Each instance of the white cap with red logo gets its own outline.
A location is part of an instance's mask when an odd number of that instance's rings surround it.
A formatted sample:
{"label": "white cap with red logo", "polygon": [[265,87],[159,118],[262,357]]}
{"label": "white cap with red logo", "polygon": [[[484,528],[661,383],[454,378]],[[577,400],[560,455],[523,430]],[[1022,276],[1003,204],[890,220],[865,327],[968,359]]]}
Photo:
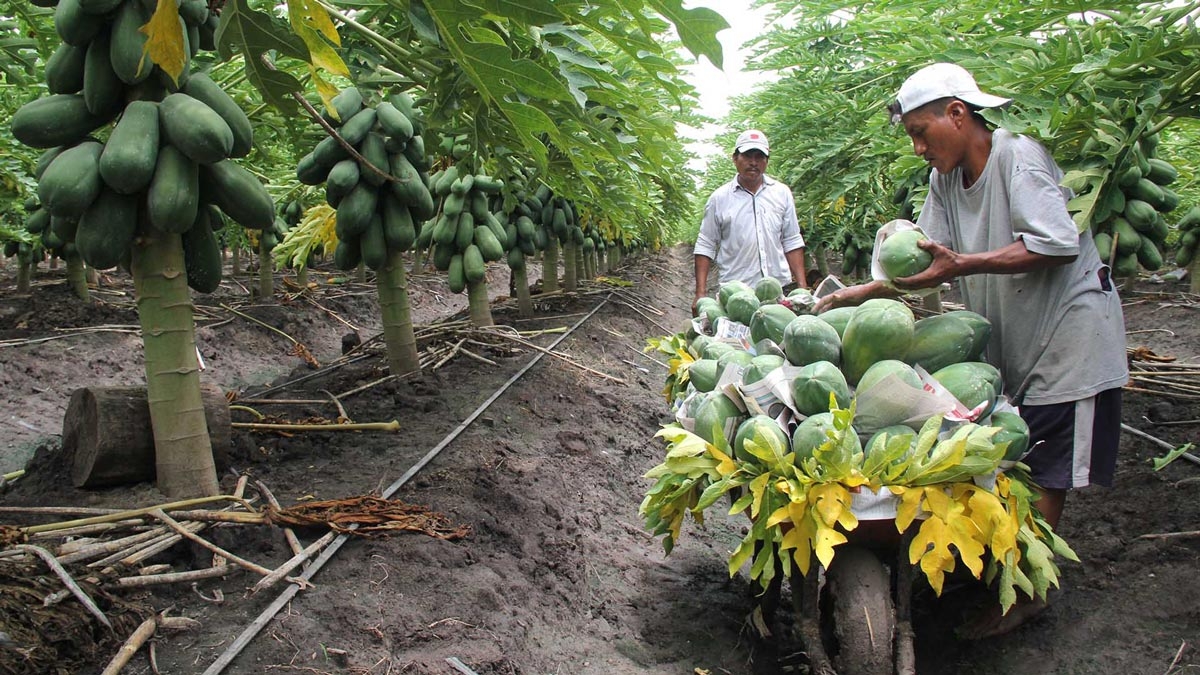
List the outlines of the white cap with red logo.
{"label": "white cap with red logo", "polygon": [[954,97],[980,108],[993,108],[1007,106],[1012,100],[982,92],[970,72],[960,66],[950,63],[935,63],[919,70],[908,78],[900,88],[897,98],[901,114],[906,114],[928,103],[944,98]]}
{"label": "white cap with red logo", "polygon": [[769,146],[767,138],[762,131],[755,129],[743,131],[738,137],[735,144],[735,152],[740,154],[752,150],[759,150],[765,155],[769,155]]}

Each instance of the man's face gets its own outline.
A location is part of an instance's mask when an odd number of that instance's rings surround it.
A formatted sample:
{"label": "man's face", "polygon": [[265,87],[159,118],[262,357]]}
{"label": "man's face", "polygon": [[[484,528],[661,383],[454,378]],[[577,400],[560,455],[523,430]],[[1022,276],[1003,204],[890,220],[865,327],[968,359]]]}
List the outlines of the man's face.
{"label": "man's face", "polygon": [[912,141],[915,154],[922,157],[934,168],[943,174],[950,172],[963,161],[965,149],[965,136],[962,132],[962,117],[960,113],[967,111],[959,101],[953,101],[942,108],[938,105],[928,105],[903,115],[902,120],[906,132]]}
{"label": "man's face", "polygon": [[743,184],[756,185],[761,181],[768,163],[768,156],[757,149],[735,154],[733,160],[739,178]]}

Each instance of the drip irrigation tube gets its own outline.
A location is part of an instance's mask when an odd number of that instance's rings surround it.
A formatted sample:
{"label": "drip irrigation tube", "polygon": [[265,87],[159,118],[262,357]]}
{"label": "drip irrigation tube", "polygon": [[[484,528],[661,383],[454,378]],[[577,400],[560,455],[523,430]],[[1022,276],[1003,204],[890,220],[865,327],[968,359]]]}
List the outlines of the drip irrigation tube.
{"label": "drip irrigation tube", "polygon": [[[545,356],[602,308],[612,296],[611,292],[603,301],[560,336],[544,351],[540,351],[524,366],[490,396],[461,423],[382,493],[383,499],[388,499],[425,466],[466,429],[497,399]],[[217,675],[223,672],[240,653],[279,611],[290,602],[300,589],[300,584],[291,584],[257,617],[203,673],[203,675]],[[298,578],[308,582],[334,556],[350,535],[345,532],[333,540]]]}

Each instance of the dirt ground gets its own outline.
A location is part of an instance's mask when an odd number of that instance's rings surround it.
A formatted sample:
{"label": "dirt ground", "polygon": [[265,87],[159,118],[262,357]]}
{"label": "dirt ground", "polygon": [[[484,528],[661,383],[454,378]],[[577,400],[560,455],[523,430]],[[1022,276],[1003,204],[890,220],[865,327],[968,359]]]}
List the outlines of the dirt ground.
{"label": "dirt ground", "polygon": [[[730,580],[725,563],[744,526],[711,508],[704,528],[690,524],[670,557],[642,528],[637,509],[664,446],[653,435],[670,416],[660,392],[665,374],[659,358],[640,354],[646,338],[680,330],[687,315],[691,285],[690,252],[678,247],[632,261],[611,276],[632,282],[632,288],[589,282],[582,294],[541,299],[535,320],[518,320],[511,304],[497,300],[494,318],[521,331],[576,328],[548,356],[514,378],[539,353],[502,340],[466,347],[492,365],[463,352],[416,378],[389,381],[340,398],[354,422],[399,421],[401,432],[314,432],[284,436],[237,429],[221,486],[230,491],[241,473],[265,483],[285,506],[387,491],[433,450],[443,447],[392,496],[445,515],[448,526],[470,528],[459,540],[403,532],[373,539],[349,538],[295,597],[281,596],[282,586],[250,596],[254,573],[119,594],[101,604],[114,610],[121,602],[198,620],[197,629],[158,636],[153,647],[159,673],[205,673],[273,602],[282,607],[224,670],[228,673],[562,675],[572,674],[753,675],[806,672],[802,647],[787,635],[790,616],[782,615],[782,634],[761,640],[745,621],[755,604],[742,575]],[[1081,491],[1070,498],[1060,531],[1083,561],[1063,564],[1064,589],[1046,613],[1010,635],[980,642],[957,642],[952,629],[977,589],[949,592],[940,599],[920,589],[915,600],[918,673],[937,675],[966,672],[1111,675],[1200,671],[1200,467],[1181,460],[1156,473],[1148,463],[1164,449],[1126,433],[1114,489]],[[11,263],[0,275],[0,470],[28,467],[27,474],[0,493],[0,504],[133,508],[167,501],[150,484],[96,491],[73,490],[57,436],[69,394],[76,387],[144,382],[135,312],[127,283],[114,277],[88,306],[72,300],[59,271],[40,270],[30,296],[14,294]],[[315,271],[307,294],[281,283],[274,299],[254,300],[249,276],[226,282],[217,295],[197,297],[198,344],[207,368],[202,378],[250,400],[269,385],[289,384],[269,396],[318,402],[288,405],[244,404],[266,414],[289,420],[339,415],[329,396],[355,390],[387,374],[377,343],[367,347],[371,357],[336,367],[348,332],[367,342],[380,331],[373,287]],[[1143,281],[1123,292],[1130,345],[1200,366],[1197,301],[1181,283]],[[1200,402],[1127,392],[1124,422],[1174,445],[1196,440]],[[93,652],[60,642],[61,658],[55,666],[23,667],[13,605],[0,601],[0,626],[17,644],[0,648],[0,672],[98,673],[133,627],[116,630]],[[292,556],[282,530],[266,525],[209,529],[204,536],[245,558],[272,569]],[[418,325],[454,316],[465,304],[431,275],[414,278],[414,311]],[[180,545],[153,560],[183,571],[212,564],[207,550]],[[292,354],[293,340],[305,345],[323,366],[316,369]],[[123,672],[153,672],[144,650]],[[494,267],[493,288],[507,295],[507,271]],[[29,518],[0,511],[0,522],[32,523]],[[561,331],[528,338],[545,348]],[[300,530],[304,545],[318,539],[322,530]],[[1192,532],[1191,537],[1143,538],[1146,534]],[[249,411],[234,409],[234,422],[254,421]],[[0,560],[0,585],[15,572]]]}

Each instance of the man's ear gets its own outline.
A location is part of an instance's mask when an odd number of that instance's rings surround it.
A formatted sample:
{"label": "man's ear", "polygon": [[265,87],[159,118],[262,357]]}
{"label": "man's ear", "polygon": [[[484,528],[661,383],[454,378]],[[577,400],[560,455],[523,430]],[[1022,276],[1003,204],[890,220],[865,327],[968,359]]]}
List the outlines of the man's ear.
{"label": "man's ear", "polygon": [[954,99],[948,103],[944,114],[957,122],[962,122],[969,118],[971,113],[966,104],[962,100]]}

